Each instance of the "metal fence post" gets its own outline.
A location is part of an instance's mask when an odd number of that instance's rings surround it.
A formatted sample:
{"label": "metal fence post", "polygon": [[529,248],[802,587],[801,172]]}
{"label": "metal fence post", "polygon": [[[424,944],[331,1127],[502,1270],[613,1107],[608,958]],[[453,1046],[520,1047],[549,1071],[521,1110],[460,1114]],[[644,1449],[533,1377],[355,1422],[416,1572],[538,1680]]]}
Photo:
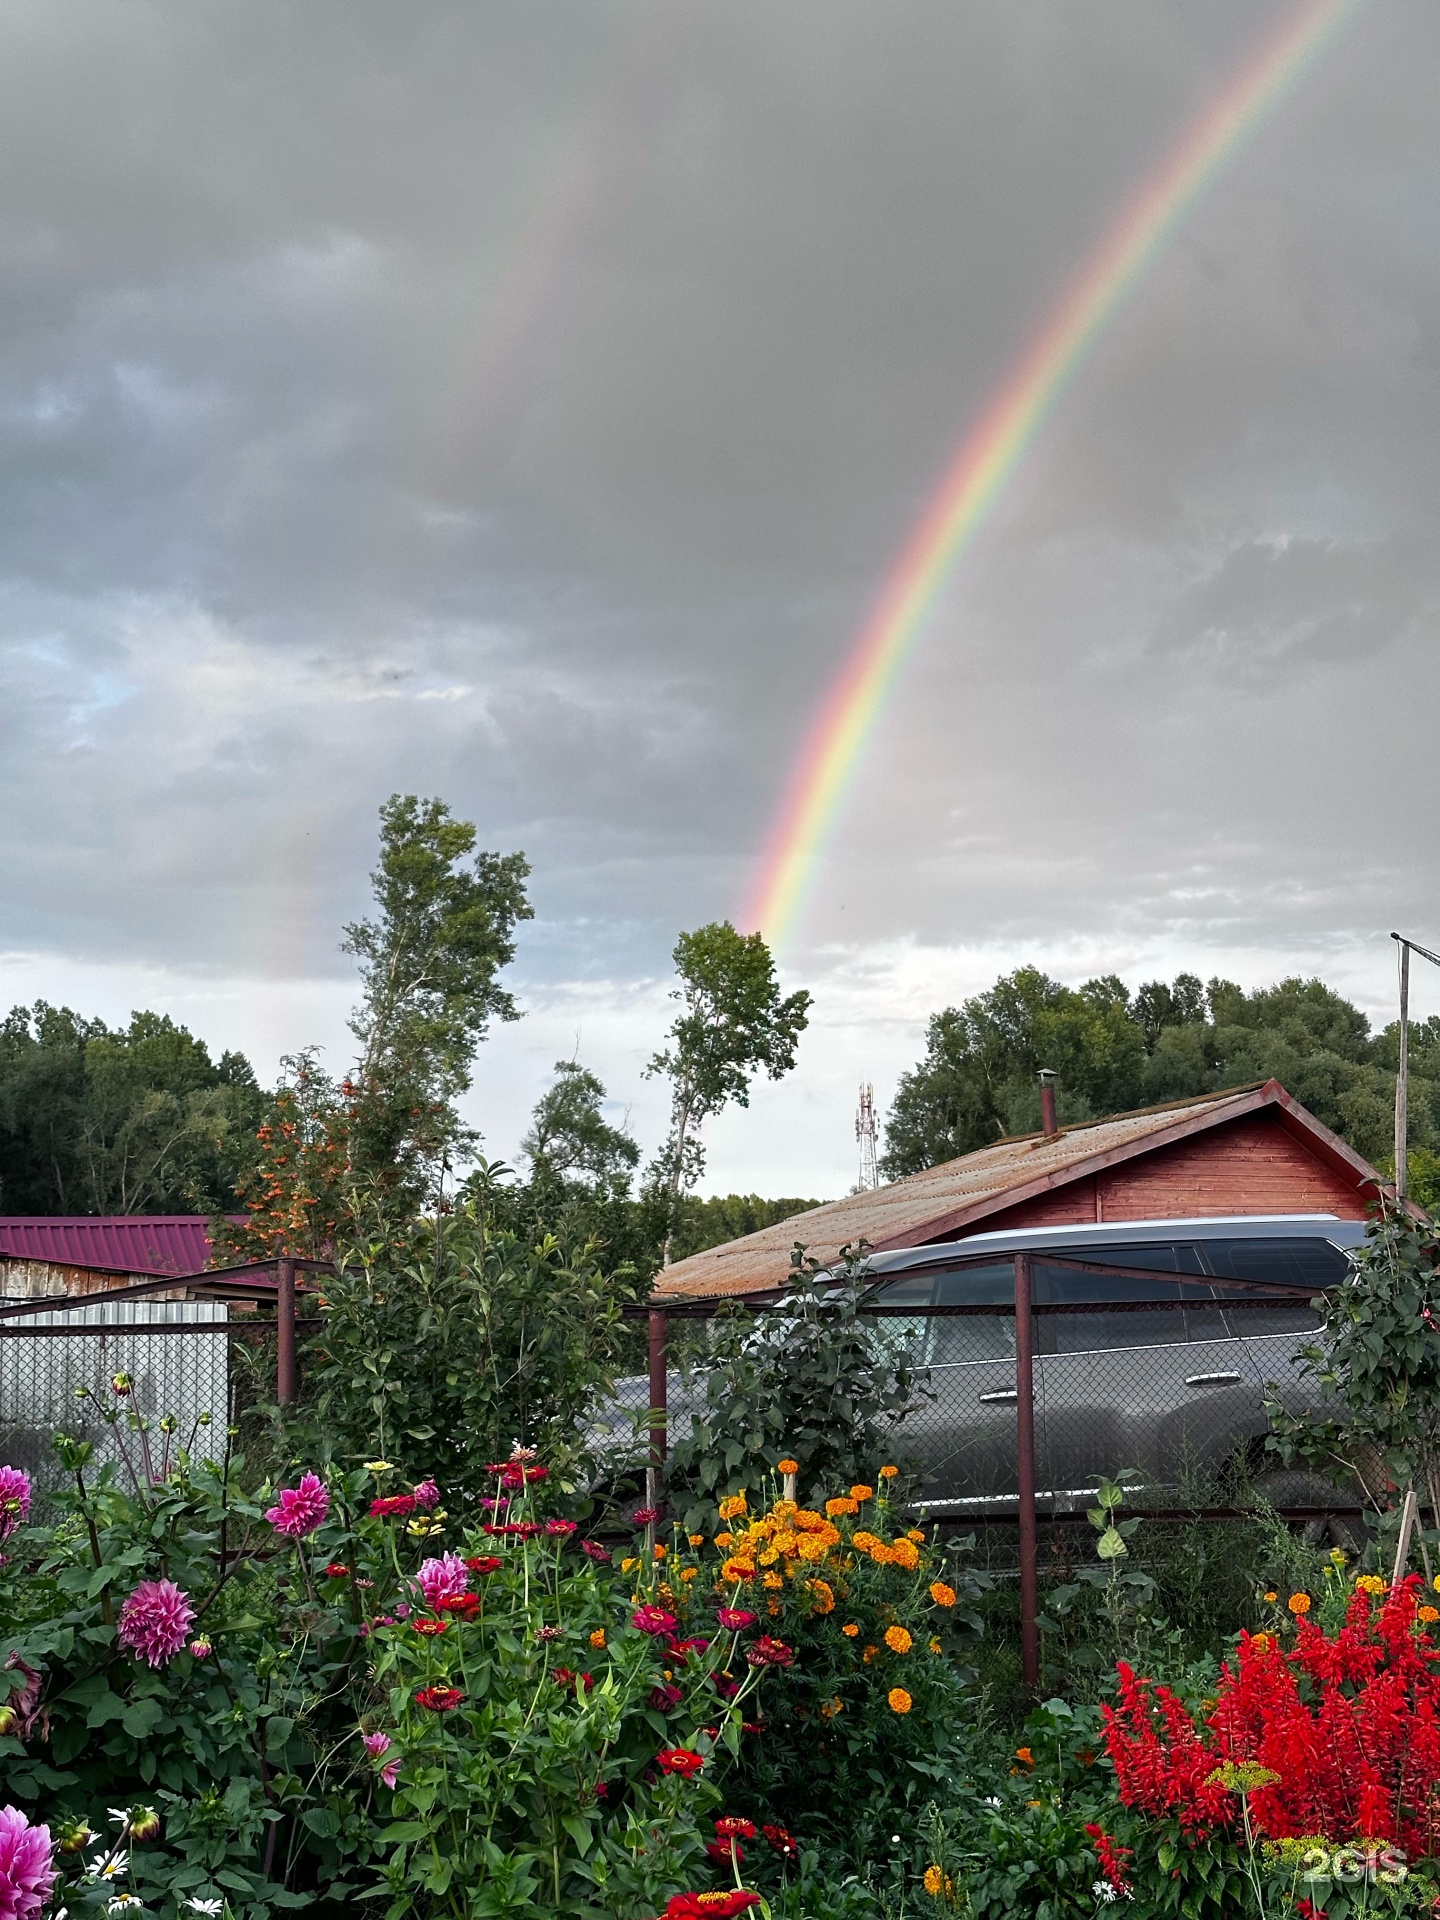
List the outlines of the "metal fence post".
{"label": "metal fence post", "polygon": [[295,1303],[295,1263],[293,1258],[281,1257],[277,1264],[277,1353],[276,1396],[278,1404],[285,1405],[294,1401],[297,1389]]}
{"label": "metal fence post", "polygon": [[1022,1679],[1027,1688],[1036,1688],[1039,1682],[1038,1601],[1038,1556],[1036,1518],[1036,1477],[1034,1407],[1034,1355],[1031,1256],[1022,1250],[1014,1256],[1014,1291],[1015,1313],[1018,1507]]}
{"label": "metal fence post", "polygon": [[653,1509],[659,1507],[663,1498],[666,1439],[668,1345],[668,1318],[666,1309],[651,1307],[648,1316],[649,1397],[652,1422],[650,1429],[650,1451],[647,1472],[647,1506]]}

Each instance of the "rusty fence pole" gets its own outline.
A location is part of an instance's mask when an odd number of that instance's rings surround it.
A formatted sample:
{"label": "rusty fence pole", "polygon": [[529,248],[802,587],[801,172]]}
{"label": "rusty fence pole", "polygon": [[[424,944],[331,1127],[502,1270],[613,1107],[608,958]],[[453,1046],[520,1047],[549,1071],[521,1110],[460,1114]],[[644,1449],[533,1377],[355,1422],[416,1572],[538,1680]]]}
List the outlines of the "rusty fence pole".
{"label": "rusty fence pole", "polygon": [[[646,1503],[650,1509],[659,1509],[664,1496],[664,1472],[666,1452],[668,1341],[668,1318],[666,1309],[651,1307],[648,1317],[649,1403],[651,1418]],[[648,1528],[652,1548],[654,1543],[654,1522]]]}
{"label": "rusty fence pole", "polygon": [[277,1262],[277,1354],[276,1397],[280,1405],[292,1403],[296,1397],[297,1380],[296,1365],[295,1263],[293,1258],[283,1257]]}
{"label": "rusty fence pole", "polygon": [[1028,1689],[1039,1686],[1038,1599],[1038,1555],[1036,1517],[1036,1475],[1034,1405],[1034,1353],[1031,1257],[1027,1252],[1018,1252],[1014,1259],[1014,1298],[1015,1304],[1018,1507],[1022,1679]]}

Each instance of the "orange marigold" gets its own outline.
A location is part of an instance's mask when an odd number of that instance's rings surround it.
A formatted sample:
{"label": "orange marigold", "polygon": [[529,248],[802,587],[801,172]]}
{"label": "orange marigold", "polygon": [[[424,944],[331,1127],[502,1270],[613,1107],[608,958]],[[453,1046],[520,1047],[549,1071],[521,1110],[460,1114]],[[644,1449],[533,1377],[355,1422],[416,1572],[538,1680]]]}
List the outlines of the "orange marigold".
{"label": "orange marigold", "polygon": [[722,1520],[729,1520],[744,1515],[747,1510],[747,1497],[743,1490],[721,1500],[718,1511]]}
{"label": "orange marigold", "polygon": [[1440,1619],[1440,1610],[1433,1606],[1427,1605],[1417,1609],[1417,1618],[1422,1622],[1428,1624]]}
{"label": "orange marigold", "polygon": [[777,1462],[777,1470],[783,1474],[793,1474],[799,1471],[799,1463],[792,1458],[783,1458]]}
{"label": "orange marigold", "polygon": [[886,1629],[883,1638],[892,1651],[898,1654],[909,1653],[913,1644],[912,1634],[905,1628],[895,1624]]}
{"label": "orange marigold", "polygon": [[752,1579],[757,1571],[754,1562],[737,1556],[726,1560],[721,1567],[722,1578],[728,1582],[734,1582]]}
{"label": "orange marigold", "polygon": [[852,1537],[852,1543],[860,1552],[872,1552],[875,1546],[881,1543],[877,1536],[867,1530],[862,1529],[855,1532]]}
{"label": "orange marigold", "polygon": [[830,1584],[820,1578],[809,1583],[809,1591],[812,1598],[812,1608],[818,1614],[827,1614],[833,1611],[835,1606],[835,1596]]}
{"label": "orange marigold", "polygon": [[890,1557],[893,1563],[899,1565],[907,1571],[913,1571],[919,1566],[919,1552],[913,1541],[907,1537],[902,1537],[893,1543],[890,1549]]}
{"label": "orange marigold", "polygon": [[936,1605],[946,1608],[953,1607],[957,1601],[957,1595],[955,1589],[944,1582],[936,1581],[931,1583],[929,1590],[931,1596]]}
{"label": "orange marigold", "polygon": [[888,1480],[898,1477],[899,1471],[898,1466],[888,1464],[883,1466],[879,1470],[879,1477],[883,1480]]}
{"label": "orange marigold", "polygon": [[699,1532],[687,1535],[688,1544],[693,1548],[701,1547],[705,1541],[705,1536]]}
{"label": "orange marigold", "polygon": [[1290,1611],[1297,1616],[1302,1616],[1310,1611],[1312,1606],[1312,1599],[1307,1593],[1297,1592],[1291,1595],[1287,1604]]}
{"label": "orange marigold", "polygon": [[890,1690],[887,1696],[887,1703],[892,1711],[900,1715],[906,1714],[911,1710],[913,1703],[911,1695],[904,1688],[896,1687]]}
{"label": "orange marigold", "polygon": [[836,1496],[827,1500],[825,1504],[826,1515],[831,1518],[844,1515],[853,1515],[859,1511],[857,1500],[848,1496]]}
{"label": "orange marigold", "polygon": [[879,1656],[880,1650],[878,1645],[871,1644],[866,1646],[863,1650],[862,1658],[865,1664],[870,1664]]}
{"label": "orange marigold", "polygon": [[862,1483],[854,1485],[849,1489],[851,1499],[861,1503],[873,1497],[874,1489]]}
{"label": "orange marigold", "polygon": [[926,1536],[922,1529],[911,1529],[907,1531],[907,1538],[918,1545],[923,1545],[926,1540]]}
{"label": "orange marigold", "polygon": [[858,1637],[859,1631],[858,1625],[852,1622],[844,1624],[841,1630],[844,1635],[851,1638]]}
{"label": "orange marigold", "polygon": [[598,1627],[589,1634],[589,1644],[593,1647],[599,1649],[604,1648],[607,1644],[606,1630]]}

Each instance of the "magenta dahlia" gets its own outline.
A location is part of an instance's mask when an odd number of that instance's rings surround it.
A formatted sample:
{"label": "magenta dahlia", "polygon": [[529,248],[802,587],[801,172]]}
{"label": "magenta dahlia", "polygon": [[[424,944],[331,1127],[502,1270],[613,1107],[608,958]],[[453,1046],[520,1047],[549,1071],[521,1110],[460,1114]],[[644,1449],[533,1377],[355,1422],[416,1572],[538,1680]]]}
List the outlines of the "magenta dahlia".
{"label": "magenta dahlia", "polygon": [[0,1807],[0,1920],[26,1920],[43,1906],[50,1896],[56,1878],[52,1863],[52,1845],[48,1827],[31,1825],[23,1812],[16,1807]]}
{"label": "magenta dahlia", "polygon": [[266,1517],[276,1532],[298,1540],[313,1533],[322,1525],[328,1514],[329,1496],[324,1484],[312,1471],[302,1477],[297,1488],[280,1490],[276,1506],[266,1510]]}
{"label": "magenta dahlia", "polygon": [[31,1506],[32,1492],[30,1477],[24,1471],[10,1466],[0,1466],[0,1542],[27,1518]]}
{"label": "magenta dahlia", "polygon": [[119,1641],[154,1668],[165,1666],[184,1646],[195,1615],[186,1594],[167,1578],[139,1583],[122,1606],[118,1632]]}

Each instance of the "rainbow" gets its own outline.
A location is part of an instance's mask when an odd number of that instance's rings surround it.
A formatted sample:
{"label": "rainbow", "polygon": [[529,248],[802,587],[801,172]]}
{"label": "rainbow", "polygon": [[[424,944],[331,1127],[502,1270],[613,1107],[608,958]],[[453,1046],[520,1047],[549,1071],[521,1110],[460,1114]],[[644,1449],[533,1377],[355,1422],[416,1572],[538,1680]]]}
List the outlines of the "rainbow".
{"label": "rainbow", "polygon": [[1063,391],[1112,317],[1137,287],[1181,222],[1275,108],[1325,52],[1365,0],[1303,0],[1195,119],[1110,228],[972,426],[910,537],[817,715],[787,783],[741,924],[762,929],[773,945],[784,940],[823,842],[901,664],[950,573],[1003,493]]}

